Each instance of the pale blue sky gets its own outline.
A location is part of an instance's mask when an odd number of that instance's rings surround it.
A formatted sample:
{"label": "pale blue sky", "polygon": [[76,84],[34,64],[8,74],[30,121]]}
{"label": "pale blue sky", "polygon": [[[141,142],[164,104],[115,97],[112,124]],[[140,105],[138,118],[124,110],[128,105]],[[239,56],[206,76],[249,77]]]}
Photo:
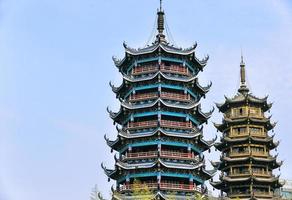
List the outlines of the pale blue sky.
{"label": "pale blue sky", "polygon": [[[106,177],[100,167],[100,163],[104,160],[108,167],[113,167],[113,156],[104,141],[103,136],[106,132],[113,140],[117,134],[106,111],[108,105],[115,111],[120,107],[107,83],[111,80],[117,85],[121,83],[121,78],[111,60],[112,54],[120,57],[124,55],[122,42],[126,41],[131,47],[143,47],[153,28],[158,0],[21,0],[0,0],[0,200],[83,200],[89,199],[90,190],[96,184],[103,193],[108,194],[113,182],[108,183]],[[282,141],[279,150],[279,158],[286,161],[281,170],[282,177],[292,179],[292,159],[290,155],[292,140],[291,122],[292,105],[292,3],[288,0],[173,0],[164,2],[168,23],[176,43],[183,47],[191,46],[194,41],[198,41],[197,55],[202,58],[206,54],[210,54],[210,60],[200,79],[202,83],[213,82],[213,86],[203,103],[203,109],[208,110],[213,106],[213,102],[222,102],[225,94],[229,96],[234,94],[238,85],[240,52],[242,46],[247,66],[248,80],[255,95],[262,96],[269,93],[271,102],[275,102],[271,112],[274,120],[279,122],[275,130],[276,138]],[[204,132],[207,139],[213,138],[216,133],[210,122]],[[216,111],[210,121],[221,121],[221,115]],[[218,154],[213,154],[207,159],[219,159]]]}

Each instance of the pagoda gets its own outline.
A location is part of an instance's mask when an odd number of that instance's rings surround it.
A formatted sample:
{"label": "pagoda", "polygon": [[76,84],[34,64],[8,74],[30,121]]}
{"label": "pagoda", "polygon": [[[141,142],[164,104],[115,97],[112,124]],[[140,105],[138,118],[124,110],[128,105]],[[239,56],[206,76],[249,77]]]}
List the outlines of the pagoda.
{"label": "pagoda", "polygon": [[276,198],[275,190],[282,186],[279,182],[279,177],[272,174],[273,170],[281,166],[283,162],[277,162],[277,156],[272,156],[270,152],[278,147],[279,143],[274,141],[274,135],[270,136],[269,131],[274,129],[276,123],[272,123],[265,113],[270,110],[272,104],[267,102],[267,97],[259,98],[253,95],[249,90],[246,83],[246,79],[245,64],[242,57],[240,65],[240,87],[237,94],[232,98],[225,97],[225,102],[221,104],[216,104],[219,110],[224,116],[222,124],[215,124],[215,128],[223,134],[220,141],[214,145],[217,150],[221,151],[222,154],[219,162],[212,162],[213,166],[222,172],[220,176],[220,181],[211,183],[216,189],[221,190],[221,196],[226,196],[231,199],[256,199],[263,200]]}
{"label": "pagoda", "polygon": [[[170,44],[164,32],[165,26],[164,12],[160,6],[157,13],[157,33],[155,41],[146,47],[138,49],[129,48],[124,42],[125,56],[122,60],[113,58],[115,64],[124,79],[119,88],[109,83],[121,104],[120,110],[116,112],[108,111],[116,126],[118,134],[116,140],[105,139],[109,147],[116,152],[114,169],[109,169],[101,164],[109,180],[114,180],[117,186],[112,188],[113,194],[113,199],[121,200],[134,199],[187,199],[195,199],[195,195],[208,192],[204,181],[211,179],[216,172],[212,170],[206,170],[203,152],[210,149],[216,139],[209,141],[203,140],[203,125],[210,117],[214,109],[206,113],[201,110],[200,99],[205,96],[211,87],[211,83],[207,86],[201,86],[198,81],[198,73],[203,70],[207,63],[208,57],[200,60],[196,57],[195,52],[196,45],[186,49],[178,48]],[[138,194],[133,191],[138,187],[134,184],[137,179],[142,187],[151,190],[151,194]]]}

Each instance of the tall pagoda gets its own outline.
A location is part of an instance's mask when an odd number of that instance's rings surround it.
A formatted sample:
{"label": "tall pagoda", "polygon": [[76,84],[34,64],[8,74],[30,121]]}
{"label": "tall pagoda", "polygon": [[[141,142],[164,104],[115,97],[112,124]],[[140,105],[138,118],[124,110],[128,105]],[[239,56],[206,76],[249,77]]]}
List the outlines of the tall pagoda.
{"label": "tall pagoda", "polygon": [[[122,60],[113,58],[115,64],[123,78],[122,84],[118,87],[111,85],[113,91],[121,103],[121,109],[117,112],[113,112],[108,109],[110,115],[117,127],[118,137],[113,141],[104,136],[106,141],[111,150],[117,152],[114,169],[108,169],[102,164],[103,169],[108,177],[116,181],[116,188],[112,188],[114,199],[175,199],[195,199],[195,194],[208,192],[204,182],[210,179],[215,174],[215,170],[206,170],[203,153],[213,145],[215,140],[209,141],[203,140],[202,126],[210,117],[213,111],[205,113],[201,110],[200,99],[205,96],[211,86],[201,86],[198,81],[198,73],[203,70],[209,57],[200,60],[196,57],[195,52],[196,45],[186,49],[178,48],[170,45],[164,32],[165,26],[164,12],[160,6],[157,15],[157,33],[155,41],[145,48],[135,49],[128,47],[124,42],[125,56]],[[139,181],[141,187],[149,189],[152,193],[142,194],[133,191],[139,187],[134,181]]]}
{"label": "tall pagoda", "polygon": [[280,142],[274,142],[274,135],[270,136],[268,132],[274,128],[277,123],[271,123],[270,117],[266,117],[266,112],[270,110],[272,104],[267,102],[267,97],[259,98],[253,95],[249,90],[246,83],[246,79],[245,64],[242,57],[240,65],[240,74],[241,80],[237,95],[232,98],[225,97],[225,102],[222,104],[216,104],[219,110],[224,116],[222,124],[215,124],[215,128],[223,134],[220,141],[214,145],[216,149],[222,152],[220,162],[212,162],[213,166],[222,172],[220,176],[220,181],[211,183],[215,188],[221,190],[222,196],[226,196],[231,199],[258,199],[262,200],[269,199],[275,199],[275,190],[281,187],[278,176],[273,175],[273,170],[281,166],[283,162],[277,162],[277,156],[272,156],[271,151],[277,148]]}

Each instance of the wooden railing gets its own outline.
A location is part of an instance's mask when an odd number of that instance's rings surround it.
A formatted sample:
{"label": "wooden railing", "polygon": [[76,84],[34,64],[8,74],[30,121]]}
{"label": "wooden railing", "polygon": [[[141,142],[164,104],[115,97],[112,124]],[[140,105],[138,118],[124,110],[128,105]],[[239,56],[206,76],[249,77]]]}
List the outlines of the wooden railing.
{"label": "wooden railing", "polygon": [[264,157],[268,156],[268,153],[263,151],[251,151],[251,154],[255,156],[260,156]]}
{"label": "wooden railing", "polygon": [[183,101],[189,101],[190,99],[190,95],[186,94],[171,93],[167,92],[161,92],[161,98],[166,99],[174,100]]}
{"label": "wooden railing", "polygon": [[178,74],[185,75],[189,75],[188,69],[185,67],[177,65],[173,65],[167,66],[163,64],[160,67],[161,71],[173,73]]}
{"label": "wooden railing", "polygon": [[149,189],[157,189],[158,187],[158,185],[156,181],[155,183],[153,182],[149,183],[143,183],[138,185],[137,183],[137,185],[133,184],[125,184],[120,187],[120,190],[123,191],[137,189],[141,189],[145,188],[145,186]]}
{"label": "wooden railing", "polygon": [[156,120],[151,120],[153,121],[149,121],[135,122],[130,122],[128,123],[128,127],[129,129],[138,128],[147,128],[156,127],[158,125],[158,121]]}
{"label": "wooden railing", "polygon": [[200,187],[196,187],[194,184],[190,184],[172,183],[167,182],[155,183],[154,182],[148,183],[147,182],[139,185],[131,184],[126,185],[122,185],[120,188],[121,191],[129,191],[135,189],[142,189],[146,187],[151,190],[152,189],[157,189],[158,187],[163,190],[175,190],[192,191],[196,191],[201,192],[201,188]]}
{"label": "wooden railing", "polygon": [[241,176],[250,175],[265,176],[271,176],[272,174],[271,172],[263,171],[265,172],[261,171],[257,171],[253,170],[251,171],[247,170],[245,171],[235,171],[231,173],[229,173],[229,176]]}
{"label": "wooden railing", "polygon": [[269,156],[267,152],[261,151],[250,151],[246,150],[248,151],[236,152],[231,152],[230,151],[229,156],[240,156],[247,155],[260,156],[264,157]]}
{"label": "wooden railing", "polygon": [[133,102],[136,101],[146,100],[158,98],[158,93],[145,93],[143,94],[135,94],[130,96],[129,101]]}
{"label": "wooden railing", "polygon": [[252,194],[256,196],[273,196],[273,193],[272,192],[268,192],[260,191],[253,190],[252,193],[248,191],[247,192],[239,191],[235,191],[229,194],[231,197],[235,197],[248,196]]}
{"label": "wooden railing", "polygon": [[[166,72],[178,74],[183,75],[189,75],[189,72],[187,68],[179,65],[171,65],[167,66],[163,64],[161,64],[160,69],[162,72]],[[159,70],[159,68],[157,64],[152,64],[154,65],[146,65],[134,67],[132,71],[132,75],[138,75],[147,73],[156,72]]]}
{"label": "wooden railing", "polygon": [[194,159],[195,158],[194,154],[190,153],[184,153],[180,152],[168,151],[162,150],[161,153],[161,157],[174,158],[190,159]]}
{"label": "wooden railing", "polygon": [[158,151],[150,151],[148,152],[144,152],[130,153],[126,153],[125,158],[142,158],[157,157],[158,155]]}
{"label": "wooden railing", "polygon": [[178,190],[191,191],[195,190],[195,188],[193,184],[187,184],[173,183],[161,182],[160,185],[160,189]]}
{"label": "wooden railing", "polygon": [[[160,127],[172,128],[185,129],[189,129],[193,127],[192,122],[181,122],[165,120],[161,120],[160,125],[162,126]],[[147,128],[156,127],[158,125],[158,121],[157,120],[154,120],[150,121],[134,122],[130,122],[128,123],[128,127],[129,129],[142,128]]]}
{"label": "wooden railing", "polygon": [[[187,153],[171,151],[162,150],[160,153],[160,156],[166,158],[183,159],[192,159],[199,160],[198,156],[197,158],[193,153]],[[146,158],[157,157],[158,155],[158,151],[150,151],[148,152],[144,152],[126,153],[125,156],[122,158],[127,159],[133,159]]]}
{"label": "wooden railing", "polygon": [[133,75],[137,75],[147,73],[154,72],[158,71],[158,65],[149,65],[145,66],[140,66],[133,68],[132,73]]}
{"label": "wooden railing", "polygon": [[250,171],[246,170],[248,171],[234,171],[228,175],[232,176],[237,176],[250,175],[251,174]]}
{"label": "wooden railing", "polygon": [[271,192],[257,191],[253,191],[253,194],[259,196],[273,196],[273,193]]}
{"label": "wooden railing", "polygon": [[239,152],[231,152],[230,151],[229,156],[237,156],[250,155],[250,152],[248,151],[243,151]]}
{"label": "wooden railing", "polygon": [[192,122],[179,122],[175,121],[161,120],[161,125],[162,127],[175,128],[184,129],[188,129],[192,128]]}
{"label": "wooden railing", "polygon": [[253,176],[254,175],[261,176],[270,176],[273,174],[271,172],[263,171],[265,172],[261,171],[252,171]]}

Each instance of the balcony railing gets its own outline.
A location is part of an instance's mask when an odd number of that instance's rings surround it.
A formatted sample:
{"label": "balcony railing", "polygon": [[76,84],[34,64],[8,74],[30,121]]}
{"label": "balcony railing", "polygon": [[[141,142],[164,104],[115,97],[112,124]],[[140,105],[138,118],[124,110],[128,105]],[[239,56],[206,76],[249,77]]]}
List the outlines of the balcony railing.
{"label": "balcony railing", "polygon": [[251,154],[255,156],[260,156],[264,157],[268,156],[268,153],[263,151],[251,151]]}
{"label": "balcony railing", "polygon": [[241,152],[231,152],[230,151],[229,156],[245,156],[247,155],[260,156],[264,157],[269,156],[267,152],[261,151],[243,151]]}
{"label": "balcony railing", "polygon": [[173,65],[167,66],[163,64],[162,64],[160,68],[162,70],[160,71],[167,72],[178,74],[185,75],[189,75],[189,72],[187,68],[182,66],[177,65]]}
{"label": "balcony railing", "polygon": [[145,183],[134,185],[136,184],[130,184],[126,185],[126,184],[121,186],[120,189],[122,191],[128,191],[136,189],[144,189],[145,187],[145,186],[149,189],[156,189],[158,188],[158,184],[153,182],[151,183]]}
{"label": "balcony railing", "polygon": [[253,171],[252,173],[253,175],[262,176],[272,176],[272,173],[271,172],[263,171]]}
{"label": "balcony railing", "polygon": [[261,132],[252,132],[245,131],[241,132],[234,132],[228,136],[233,137],[238,137],[249,136],[249,135],[257,137],[265,137],[266,135]]}
{"label": "balcony railing", "polygon": [[238,197],[249,196],[253,194],[253,195],[258,196],[272,197],[273,195],[273,193],[271,192],[257,191],[253,190],[251,194],[251,192],[237,191],[235,191],[229,194],[230,197]]}
{"label": "balcony railing", "polygon": [[158,98],[158,93],[146,93],[144,94],[135,94],[130,96],[129,101],[133,102],[135,101],[148,100]]}
{"label": "balcony railing", "polygon": [[160,183],[160,189],[171,190],[177,190],[190,191],[194,191],[195,189],[194,185],[192,184],[188,184],[172,183],[171,183],[164,182]]}
{"label": "balcony railing", "polygon": [[129,129],[144,128],[149,128],[156,127],[158,125],[158,121],[157,120],[153,120],[151,121],[135,122],[130,122],[128,123],[128,127]]}
{"label": "balcony railing", "polygon": [[245,171],[235,171],[231,173],[229,173],[229,176],[244,176],[249,175],[264,176],[271,176],[272,174],[271,172],[263,171],[257,171],[255,170],[251,171],[247,170]]}
{"label": "balcony railing", "polygon": [[189,153],[184,153],[180,152],[168,151],[162,150],[161,153],[161,157],[171,158],[182,159],[194,159],[197,158],[193,155],[195,154]]}
{"label": "balcony railing", "polygon": [[[164,158],[182,159],[188,159],[199,160],[198,156],[197,158],[193,153],[187,153],[171,151],[163,150],[160,152],[160,156]],[[127,152],[123,158],[124,159],[134,159],[149,158],[158,157],[158,151],[151,151],[147,152],[142,152],[128,153]]]}
{"label": "balcony railing", "polygon": [[[192,122],[181,122],[165,120],[161,120],[160,125],[162,126],[160,127],[168,128],[185,129],[190,129],[193,127]],[[151,121],[133,122],[129,122],[128,125],[128,129],[151,128],[156,127],[158,126],[158,122],[157,120],[153,120]]]}
{"label": "balcony railing", "polygon": [[158,71],[158,66],[156,65],[148,65],[146,66],[140,66],[133,68],[132,73],[132,75],[138,75],[148,73],[154,72]]}
{"label": "balcony railing", "polygon": [[172,100],[183,101],[189,101],[190,99],[190,95],[186,94],[171,93],[167,92],[162,92],[161,94],[161,98],[166,99]]}
{"label": "balcony railing", "polygon": [[130,153],[126,153],[125,158],[125,159],[129,159],[146,158],[157,157],[158,155],[158,151],[150,151],[148,152],[144,152]]}
{"label": "balcony railing", "polygon": [[250,155],[250,152],[248,151],[243,151],[239,152],[231,152],[230,151],[229,156],[239,156]]}
{"label": "balcony railing", "polygon": [[266,196],[270,197],[274,195],[273,194],[272,192],[256,191],[253,191],[253,194],[256,196]]}
{"label": "balcony railing", "polygon": [[251,171],[245,170],[247,171],[234,171],[228,175],[232,176],[244,176],[252,174],[249,172]]}
{"label": "balcony railing", "polygon": [[172,128],[185,129],[189,129],[193,127],[192,122],[179,122],[175,121],[161,120],[161,127]]}
{"label": "balcony railing", "polygon": [[134,189],[142,189],[146,187],[151,190],[160,188],[162,190],[172,190],[189,191],[194,191],[201,192],[201,188],[199,187],[194,186],[194,184],[190,184],[172,183],[166,182],[156,183],[150,182],[152,183],[143,183],[140,185],[131,184],[127,185],[122,185],[120,188],[121,191],[130,191]]}

